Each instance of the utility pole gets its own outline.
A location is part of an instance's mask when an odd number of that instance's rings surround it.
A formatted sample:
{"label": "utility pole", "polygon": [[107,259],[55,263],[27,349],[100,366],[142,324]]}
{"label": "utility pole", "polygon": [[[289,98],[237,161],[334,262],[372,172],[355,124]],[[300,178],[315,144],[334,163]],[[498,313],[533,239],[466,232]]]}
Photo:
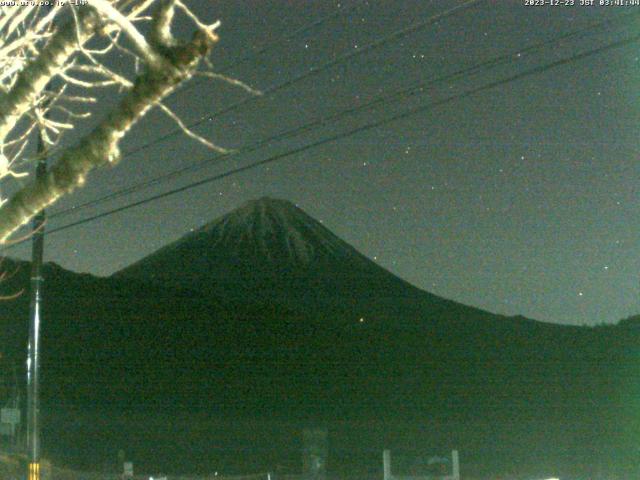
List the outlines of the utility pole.
{"label": "utility pole", "polygon": [[[34,217],[32,231],[32,261],[31,274],[29,334],[27,368],[27,447],[28,465],[27,480],[40,480],[40,438],[39,409],[39,378],[40,356],[39,357],[42,292],[44,280],[42,272],[44,245],[44,234],[45,212],[43,209]],[[40,132],[38,138],[37,150],[39,158],[36,169],[36,179],[42,178],[47,173],[47,148]]]}

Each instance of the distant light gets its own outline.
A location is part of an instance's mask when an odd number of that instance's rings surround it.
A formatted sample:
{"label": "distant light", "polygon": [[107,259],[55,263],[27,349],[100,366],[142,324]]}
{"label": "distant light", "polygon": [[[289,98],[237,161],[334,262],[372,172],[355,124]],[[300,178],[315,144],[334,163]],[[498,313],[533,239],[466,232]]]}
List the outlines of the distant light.
{"label": "distant light", "polygon": [[364,323],[364,318],[361,317],[359,320],[360,323]]}

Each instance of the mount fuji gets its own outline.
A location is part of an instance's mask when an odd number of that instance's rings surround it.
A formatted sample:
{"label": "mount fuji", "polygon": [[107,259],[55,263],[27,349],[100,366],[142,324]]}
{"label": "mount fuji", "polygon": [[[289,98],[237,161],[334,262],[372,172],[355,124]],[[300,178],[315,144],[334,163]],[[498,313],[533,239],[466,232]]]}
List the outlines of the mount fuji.
{"label": "mount fuji", "polygon": [[[538,445],[541,437],[554,453],[563,442],[597,443],[609,438],[611,444],[620,445],[639,434],[630,420],[637,405],[629,379],[640,366],[637,350],[640,333],[634,322],[603,328],[574,327],[498,315],[448,300],[417,288],[372,262],[289,201],[263,198],[248,203],[106,278],[71,272],[54,264],[46,264],[42,330],[43,404],[49,413],[71,408],[153,412],[206,412],[231,419],[255,418],[356,425],[402,425],[413,433],[412,442],[451,444],[461,448],[478,448],[490,437],[497,447]],[[23,365],[27,333],[28,295],[22,295],[0,308],[2,361],[11,366]],[[29,263],[5,259],[3,269],[17,273],[0,285],[0,295],[28,289]],[[357,445],[379,451],[383,437],[375,438],[334,437],[334,445]],[[415,428],[429,424],[428,432]]]}

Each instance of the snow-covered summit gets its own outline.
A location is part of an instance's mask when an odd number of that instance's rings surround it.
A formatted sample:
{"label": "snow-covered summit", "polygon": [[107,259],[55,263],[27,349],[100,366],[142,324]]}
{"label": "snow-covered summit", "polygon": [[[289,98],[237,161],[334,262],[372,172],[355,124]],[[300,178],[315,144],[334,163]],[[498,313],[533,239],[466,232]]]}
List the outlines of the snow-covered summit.
{"label": "snow-covered summit", "polygon": [[241,269],[244,277],[248,271],[256,275],[268,272],[289,272],[313,269],[320,269],[328,273],[335,267],[341,269],[370,269],[372,262],[294,204],[285,200],[264,197],[252,201],[188,234],[118,273],[117,275],[140,276],[178,280],[188,276],[192,279],[213,276],[217,278],[233,276]]}
{"label": "snow-covered summit", "polygon": [[343,259],[348,256],[359,255],[355,250],[298,207],[288,201],[266,197],[250,201],[234,211],[196,231],[184,240],[191,241],[196,238],[206,237],[213,248],[222,247],[245,257],[260,257],[266,261],[299,265],[308,265],[320,259],[335,258]]}

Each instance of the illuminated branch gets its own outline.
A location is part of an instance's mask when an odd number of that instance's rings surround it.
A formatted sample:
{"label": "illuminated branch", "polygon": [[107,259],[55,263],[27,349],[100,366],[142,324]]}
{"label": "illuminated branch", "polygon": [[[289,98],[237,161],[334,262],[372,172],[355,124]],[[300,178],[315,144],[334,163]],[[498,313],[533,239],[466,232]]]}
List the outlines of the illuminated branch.
{"label": "illuminated branch", "polygon": [[[0,179],[20,175],[14,170],[29,138],[29,134],[36,125],[48,146],[55,146],[64,132],[73,130],[77,121],[88,117],[92,112],[70,109],[69,104],[88,108],[97,101],[86,93],[99,86],[106,87],[113,85],[125,93],[119,104],[92,131],[73,146],[59,152],[58,160],[45,176],[30,181],[7,200],[0,199],[0,243],[7,243],[10,235],[40,211],[84,183],[90,171],[100,166],[119,161],[119,142],[151,108],[158,106],[180,126],[187,135],[217,151],[226,151],[188,130],[178,116],[161,103],[182,82],[192,78],[217,38],[215,32],[219,22],[208,25],[197,19],[184,3],[176,0],[89,0],[89,8],[77,9],[71,6],[71,18],[57,30],[51,27],[51,20],[59,14],[58,10],[38,16],[37,8],[26,15],[14,12],[10,17],[0,18],[0,51],[20,52],[24,57],[0,65],[0,144]],[[137,64],[145,65],[143,71],[134,78],[105,66],[101,59],[110,52],[127,52]],[[170,34],[176,6],[195,25],[196,31],[191,41],[181,44]],[[25,24],[38,26],[38,32],[31,32],[30,40],[20,39],[16,27]],[[145,38],[135,25],[141,21],[151,21],[150,33]],[[64,85],[54,91],[45,89],[53,79]],[[153,16],[142,16],[154,3],[158,6]],[[87,48],[86,43],[95,36],[97,44]],[[65,93],[67,84],[74,90],[72,96]],[[121,43],[126,39],[129,43],[129,49]],[[250,87],[235,82],[250,91]]]}

